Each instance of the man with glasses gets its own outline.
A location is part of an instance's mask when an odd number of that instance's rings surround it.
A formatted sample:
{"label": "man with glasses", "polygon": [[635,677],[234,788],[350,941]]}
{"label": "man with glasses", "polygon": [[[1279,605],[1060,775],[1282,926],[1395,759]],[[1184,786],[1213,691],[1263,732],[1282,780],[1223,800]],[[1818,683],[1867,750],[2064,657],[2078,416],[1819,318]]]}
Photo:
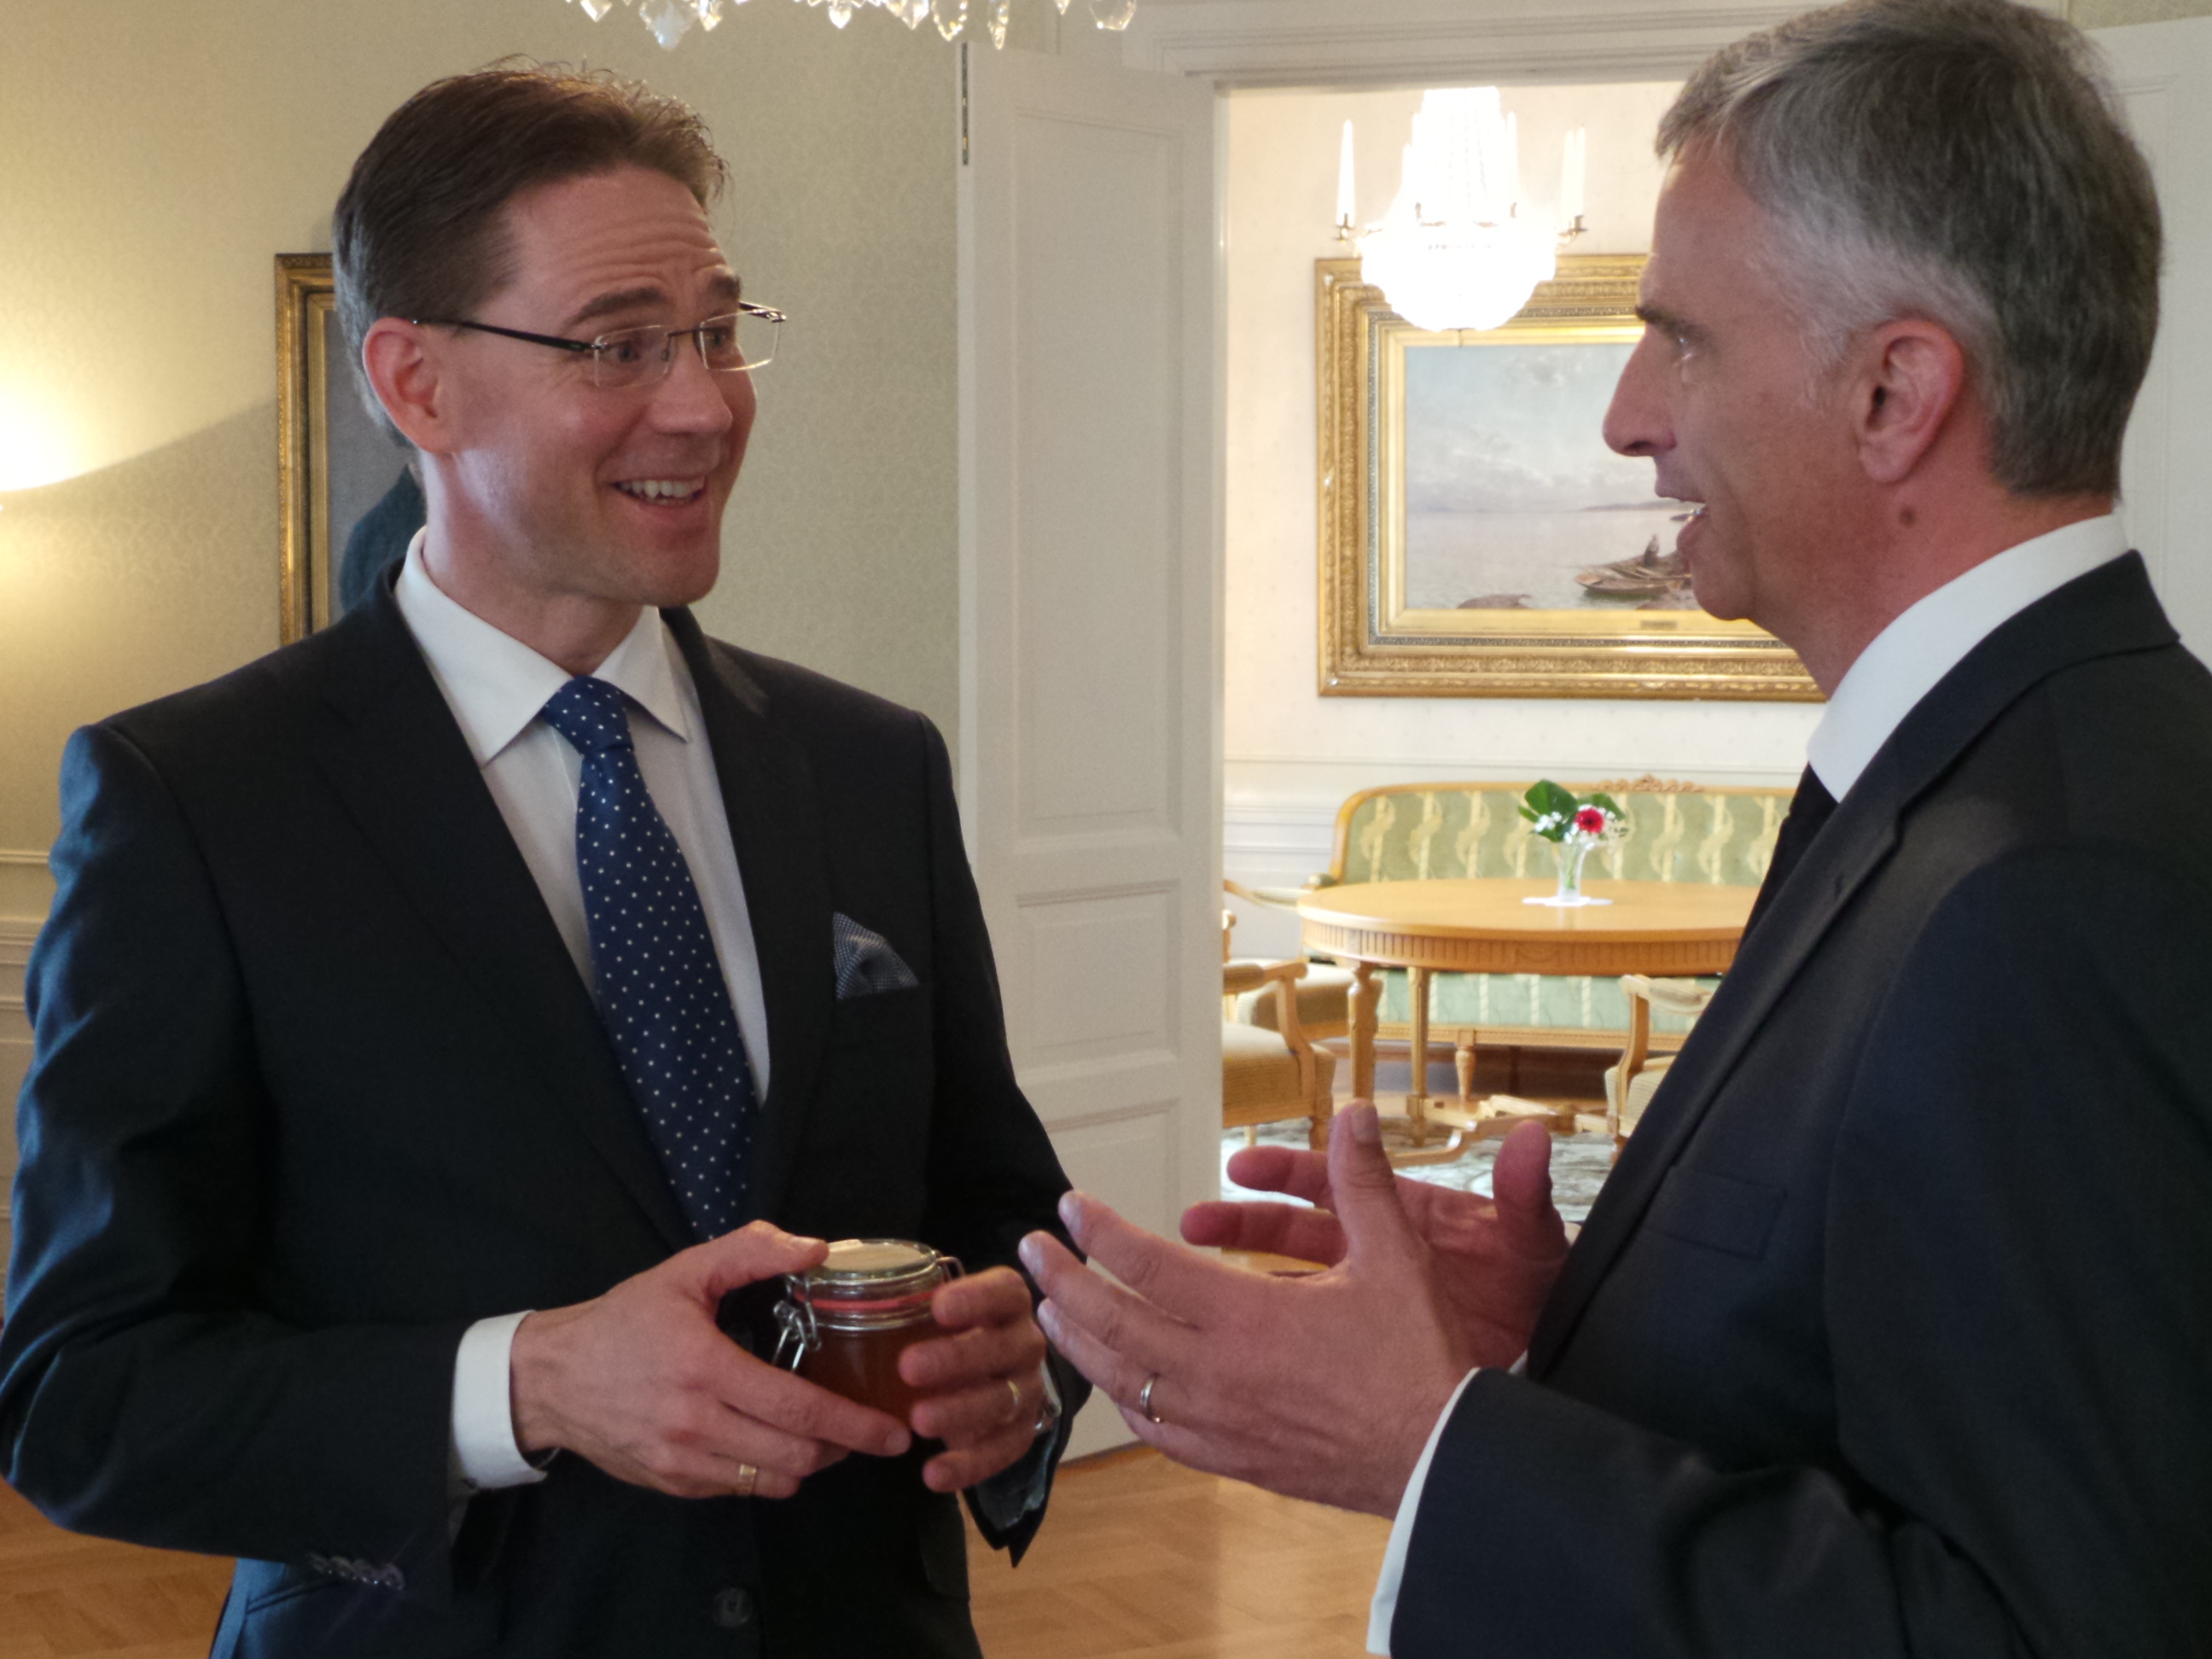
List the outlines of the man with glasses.
{"label": "man with glasses", "polygon": [[[21,1105],[23,1158],[0,1369],[0,1441],[9,1480],[65,1526],[242,1559],[215,1647],[219,1655],[974,1655],[957,1491],[991,1541],[1020,1551],[1035,1530],[1079,1379],[1048,1359],[1012,1252],[1066,1185],[1012,1073],[988,941],[962,847],[943,743],[926,720],[816,675],[705,639],[684,607],[706,595],[781,313],[744,299],[706,217],[723,168],[688,109],[607,77],[506,66],[428,87],[392,117],[358,162],[333,220],[340,318],[380,416],[415,448],[428,516],[394,574],[334,628],[217,682],[80,731],[65,758],[58,897],[28,975],[38,1048]],[[921,1240],[969,1266],[933,1304],[942,1334],[900,1361],[923,1398],[906,1422],[830,1395],[757,1357],[780,1285],[845,1235]]]}

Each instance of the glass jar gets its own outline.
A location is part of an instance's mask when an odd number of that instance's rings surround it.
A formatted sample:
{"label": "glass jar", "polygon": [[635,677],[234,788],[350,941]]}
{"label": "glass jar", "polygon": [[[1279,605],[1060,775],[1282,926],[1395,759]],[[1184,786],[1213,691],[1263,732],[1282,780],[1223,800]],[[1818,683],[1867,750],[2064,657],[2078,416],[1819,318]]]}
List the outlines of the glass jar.
{"label": "glass jar", "polygon": [[929,1307],[936,1288],[963,1272],[958,1260],[916,1242],[886,1239],[850,1239],[832,1243],[825,1261],[803,1274],[785,1275],[786,1297],[775,1310],[781,1333],[775,1361],[829,1390],[905,1421],[920,1394],[898,1374],[898,1358],[907,1346],[939,1333]]}

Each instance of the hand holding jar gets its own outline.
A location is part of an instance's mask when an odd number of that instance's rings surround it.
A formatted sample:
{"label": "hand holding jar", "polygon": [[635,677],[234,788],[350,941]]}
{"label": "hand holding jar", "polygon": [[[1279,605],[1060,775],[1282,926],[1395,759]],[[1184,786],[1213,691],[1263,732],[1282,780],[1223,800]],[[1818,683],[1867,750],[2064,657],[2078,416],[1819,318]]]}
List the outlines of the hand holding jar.
{"label": "hand holding jar", "polygon": [[788,1295],[778,1315],[786,1335],[777,1359],[825,1389],[909,1422],[917,1434],[943,1441],[945,1449],[924,1465],[924,1481],[936,1491],[958,1491],[1009,1467],[1028,1451],[1046,1417],[1045,1341],[1033,1318],[1031,1293],[1021,1277],[1004,1267],[960,1278],[958,1261],[918,1243],[878,1239],[838,1241],[819,1267],[787,1278]]}

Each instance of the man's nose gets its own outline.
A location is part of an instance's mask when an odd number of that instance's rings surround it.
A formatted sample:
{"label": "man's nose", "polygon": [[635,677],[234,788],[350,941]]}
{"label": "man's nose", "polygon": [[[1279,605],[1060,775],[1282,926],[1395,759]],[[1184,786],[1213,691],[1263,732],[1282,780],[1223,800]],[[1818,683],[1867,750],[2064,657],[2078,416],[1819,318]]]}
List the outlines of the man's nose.
{"label": "man's nose", "polygon": [[1602,434],[1609,447],[1626,456],[1654,457],[1672,444],[1660,391],[1659,352],[1648,329],[1625,365],[1603,421]]}
{"label": "man's nose", "polygon": [[672,343],[672,357],[665,374],[656,387],[652,408],[655,423],[670,431],[717,432],[729,426],[735,417],[731,404],[731,388],[723,383],[744,377],[708,370],[696,334]]}

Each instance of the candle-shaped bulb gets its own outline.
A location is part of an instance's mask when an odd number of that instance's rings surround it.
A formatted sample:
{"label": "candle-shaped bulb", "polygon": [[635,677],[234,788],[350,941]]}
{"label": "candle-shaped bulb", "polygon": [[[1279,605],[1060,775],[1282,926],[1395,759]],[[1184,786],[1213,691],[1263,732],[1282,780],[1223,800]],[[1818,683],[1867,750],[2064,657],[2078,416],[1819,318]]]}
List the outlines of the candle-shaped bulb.
{"label": "candle-shaped bulb", "polygon": [[1340,226],[1349,227],[1354,222],[1356,198],[1355,184],[1353,124],[1348,118],[1344,123],[1341,137],[1336,222]]}

